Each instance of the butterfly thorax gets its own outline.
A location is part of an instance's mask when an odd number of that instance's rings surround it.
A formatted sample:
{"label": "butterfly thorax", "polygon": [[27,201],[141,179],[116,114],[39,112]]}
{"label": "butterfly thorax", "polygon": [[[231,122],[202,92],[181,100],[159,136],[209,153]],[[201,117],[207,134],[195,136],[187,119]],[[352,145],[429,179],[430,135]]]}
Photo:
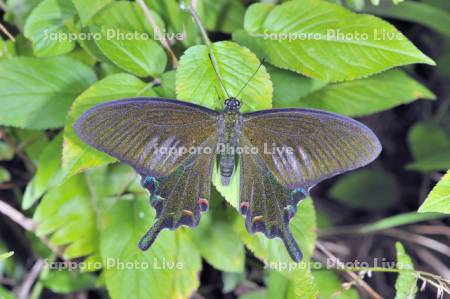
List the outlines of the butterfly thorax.
{"label": "butterfly thorax", "polygon": [[229,185],[231,177],[234,171],[235,163],[242,120],[242,117],[239,111],[240,103],[237,99],[233,98],[225,100],[225,107],[218,119],[219,135],[218,149],[220,170],[222,184],[225,186]]}

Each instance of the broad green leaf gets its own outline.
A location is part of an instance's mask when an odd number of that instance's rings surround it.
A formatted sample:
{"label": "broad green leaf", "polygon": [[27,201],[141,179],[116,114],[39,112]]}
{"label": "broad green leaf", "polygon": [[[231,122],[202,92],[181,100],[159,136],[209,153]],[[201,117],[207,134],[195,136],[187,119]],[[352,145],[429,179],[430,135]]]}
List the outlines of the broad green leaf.
{"label": "broad green leaf", "polygon": [[339,277],[333,272],[329,270],[321,270],[317,271],[312,272],[319,291],[319,295],[321,299],[337,299],[335,298],[344,299],[358,299],[360,298],[358,293],[355,289],[351,289],[347,290],[341,286],[342,282]]}
{"label": "broad green leaf", "polygon": [[9,171],[5,168],[1,166],[0,167],[0,184],[2,184],[10,181],[11,179],[11,175]]}
{"label": "broad green leaf", "polygon": [[4,260],[10,257],[15,253],[11,251],[11,252],[4,253],[0,254],[0,261]]}
{"label": "broad green leaf", "polygon": [[[400,70],[391,70],[367,78],[327,85],[307,95],[295,102],[293,101],[288,102],[289,104],[296,103],[296,107],[302,107],[320,109],[350,116],[361,116],[385,110],[420,99],[435,99],[434,94],[425,87]],[[274,106],[286,107],[286,104],[274,99]]]}
{"label": "broad green leaf", "polygon": [[53,139],[51,143],[47,145],[39,156],[37,164],[37,170],[32,180],[27,185],[22,201],[22,209],[29,209],[46,191],[62,182],[61,166],[62,150],[62,132]]}
{"label": "broad green leaf", "polygon": [[[152,38],[154,35],[154,31],[137,2],[116,1],[111,3],[98,12],[92,19],[91,24],[114,31],[118,29],[141,33],[148,33]],[[161,30],[165,28],[163,20],[154,12],[150,12]]]}
{"label": "broad green leaf", "polygon": [[450,136],[447,135],[446,132],[435,124],[430,122],[419,122],[411,128],[408,134],[408,141],[410,149],[416,162],[411,163],[406,166],[407,169],[423,171],[446,170],[450,167]]}
{"label": "broad green leaf", "polygon": [[74,5],[76,8],[80,17],[80,19],[83,25],[88,25],[90,19],[99,11],[104,7],[114,1],[112,0],[72,0]]}
{"label": "broad green leaf", "polygon": [[421,52],[394,27],[388,23],[376,17],[368,15],[359,15],[345,9],[338,5],[318,0],[300,0],[288,2],[275,6],[268,13],[267,4],[254,4],[246,12],[244,30],[234,32],[233,39],[243,45],[247,46],[260,57],[264,57],[273,65],[301,73],[310,77],[326,81],[335,81],[350,80],[367,76],[396,66],[414,63],[425,63],[435,65],[434,61]]}
{"label": "broad green leaf", "polygon": [[52,245],[59,246],[65,246],[64,257],[68,259],[80,257],[85,257],[92,254],[97,250],[99,233],[98,231],[96,209],[96,198],[90,193],[86,175],[82,174],[69,178],[61,185],[49,191],[43,198],[35,212],[33,218],[38,224],[37,235],[42,236],[51,235],[49,240]]}
{"label": "broad green leaf", "polygon": [[67,118],[64,132],[63,159],[62,167],[65,175],[70,176],[87,169],[103,165],[114,162],[115,159],[89,146],[79,139],[73,129],[73,125],[83,112],[97,104],[120,99],[146,95],[148,96],[155,95],[148,84],[131,75],[121,73],[111,75],[93,85],[77,98],[72,106]]}
{"label": "broad green leaf", "polygon": [[14,42],[10,40],[4,40],[4,39],[0,37],[0,61],[5,59],[9,59],[12,58],[17,55],[15,48]]}
{"label": "broad green leaf", "polygon": [[432,190],[428,195],[425,201],[420,207],[418,211],[422,213],[423,212],[434,212],[450,214],[450,169],[442,178]]}
{"label": "broad green leaf", "polygon": [[377,170],[373,170],[363,169],[344,175],[337,180],[329,191],[329,196],[338,201],[351,207],[372,210],[383,210],[392,206],[398,202],[399,198],[399,192],[397,183],[395,177],[388,172]]}
{"label": "broad green leaf", "polygon": [[175,70],[171,70],[162,74],[161,79],[161,85],[157,87],[154,88],[160,96],[168,98],[176,98],[176,87],[175,82],[176,76],[176,72]]}
{"label": "broad green leaf", "polygon": [[290,272],[291,278],[289,279],[280,273],[275,271],[271,271],[269,276],[267,292],[267,298],[274,298],[295,299],[299,298],[306,299],[314,299],[318,298],[318,291],[316,283],[314,278],[312,274],[309,270],[305,269],[297,269]]}
{"label": "broad green leaf", "polygon": [[[181,58],[176,77],[176,86],[177,98],[188,101],[208,107],[212,109],[222,110],[224,98],[228,97],[227,93],[222,92],[218,77],[214,70],[212,63],[209,57],[210,49],[204,45],[198,45],[188,49]],[[217,61],[219,72],[229,96],[236,96],[241,89],[255,72],[260,63],[256,56],[248,49],[232,42],[226,41],[211,44],[211,49]],[[245,112],[263,109],[267,109],[271,107],[272,92],[272,85],[268,74],[262,65],[261,68],[256,74],[239,96],[241,103],[241,111]],[[217,98],[220,93],[221,99]]]}
{"label": "broad green leaf", "polygon": [[[198,250],[203,258],[216,269],[226,272],[237,272],[239,273],[244,271],[244,266],[245,254],[243,245],[240,240],[239,236],[233,229],[229,221],[219,219],[217,213],[212,214],[211,208],[209,213],[203,215],[199,225],[193,232],[194,239]],[[217,212],[223,213],[223,209]]]}
{"label": "broad green leaf", "polygon": [[14,150],[12,147],[12,146],[5,142],[1,141],[0,142],[0,161],[7,161],[13,159],[14,155]]}
{"label": "broad green leaf", "polygon": [[397,278],[395,285],[396,295],[395,299],[414,299],[417,292],[417,277],[414,271],[414,267],[411,259],[400,242],[398,242],[395,244],[397,255],[397,267],[400,271]]}
{"label": "broad green leaf", "polygon": [[187,298],[199,285],[198,274],[201,267],[201,260],[186,229],[181,229],[175,232],[164,230],[158,237],[150,249],[143,253],[137,246],[139,240],[151,225],[155,214],[148,202],[148,195],[137,198],[123,197],[109,209],[102,212],[102,221],[101,248],[106,270],[105,275],[106,284],[111,298],[116,299],[127,298],[131,299],[138,298]]}
{"label": "broad green leaf", "polygon": [[448,29],[450,26],[450,15],[449,10],[442,9],[438,7],[435,7],[429,4],[415,1],[406,1],[398,5],[385,5],[377,7],[369,6],[365,9],[371,13],[384,17],[398,19],[417,23],[428,27],[450,38],[450,33]]}
{"label": "broad green leaf", "polygon": [[44,278],[39,281],[47,288],[56,293],[61,294],[67,294],[74,293],[79,291],[91,289],[95,288],[96,277],[92,274],[88,273],[81,273],[77,271],[61,270],[51,271]]}
{"label": "broad green leaf", "polygon": [[13,126],[31,129],[44,129],[61,127],[64,123],[66,113],[75,98],[96,80],[96,75],[90,68],[79,62],[67,57],[58,57],[43,59],[21,57],[3,61],[0,64],[0,98],[0,125]]}
{"label": "broad green leaf", "polygon": [[96,41],[97,45],[106,57],[116,65],[124,70],[141,77],[149,77],[147,76],[157,77],[163,73],[167,63],[167,57],[162,47],[155,41],[150,39],[149,35],[145,38],[139,37],[133,37],[134,33],[116,28],[114,36],[109,36],[108,30],[102,30],[102,38]]}
{"label": "broad green leaf", "polygon": [[273,84],[273,108],[298,107],[300,99],[305,97],[314,92],[324,87],[328,83],[318,80],[309,78],[290,71],[277,68],[269,65],[267,69],[270,75],[271,80]]}
{"label": "broad green leaf", "polygon": [[34,54],[39,57],[45,57],[54,56],[67,53],[73,50],[75,46],[75,41],[68,38],[68,35],[71,31],[67,25],[71,21],[72,21],[77,12],[72,2],[67,0],[44,0],[35,8],[27,19],[24,30],[24,33],[27,38],[32,40]]}
{"label": "broad green leaf", "polygon": [[35,7],[43,0],[6,0],[6,12],[4,17],[7,22],[15,24],[22,32],[24,27],[26,20],[33,9]]}
{"label": "broad green leaf", "polygon": [[31,130],[24,129],[12,128],[11,133],[16,143],[19,144],[29,159],[32,161],[33,165],[36,165],[41,152],[48,146],[49,142],[48,137],[45,131]]}
{"label": "broad green leaf", "polygon": [[219,31],[229,33],[242,28],[244,19],[245,9],[241,1],[237,0],[200,0],[197,6],[198,14],[206,29],[210,31]]}

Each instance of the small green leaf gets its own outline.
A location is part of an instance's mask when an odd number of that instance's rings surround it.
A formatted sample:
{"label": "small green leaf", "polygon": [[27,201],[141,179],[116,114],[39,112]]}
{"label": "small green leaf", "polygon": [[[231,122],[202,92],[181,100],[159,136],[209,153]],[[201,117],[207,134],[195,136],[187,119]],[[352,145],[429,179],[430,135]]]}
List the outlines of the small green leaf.
{"label": "small green leaf", "polygon": [[408,134],[408,143],[415,160],[415,162],[411,163],[406,166],[407,169],[423,171],[446,170],[450,167],[450,138],[443,129],[442,129],[435,124],[430,122],[419,122],[411,128]]}
{"label": "small green leaf", "polygon": [[45,287],[56,293],[61,294],[67,294],[74,293],[78,291],[86,290],[95,288],[96,277],[92,274],[86,273],[81,273],[77,271],[61,270],[56,271],[49,271],[45,278],[40,280]]}
{"label": "small green leaf", "polygon": [[395,299],[414,299],[416,295],[417,291],[417,277],[414,271],[414,267],[411,259],[400,242],[395,243],[397,254],[397,267],[400,271],[397,278],[395,285],[396,295]]}
{"label": "small green leaf", "polygon": [[241,1],[237,0],[204,0],[199,2],[199,4],[197,8],[198,14],[202,21],[206,29],[212,31],[219,31],[227,33],[230,33],[238,29],[242,28],[244,19],[245,9]]}
{"label": "small green leaf", "polygon": [[450,38],[450,33],[448,29],[450,26],[450,14],[448,9],[436,7],[426,3],[413,1],[407,1],[398,5],[385,5],[377,7],[367,7],[368,12],[384,17],[408,21],[420,24],[428,27]]}
{"label": "small green leaf", "polygon": [[392,206],[399,200],[399,192],[395,177],[388,172],[377,170],[369,170],[363,169],[345,175],[339,178],[329,191],[330,197],[342,203],[352,207],[373,210],[383,210]]}
{"label": "small green leaf", "polygon": [[102,254],[105,264],[105,279],[109,294],[113,299],[130,298],[187,298],[199,285],[199,279],[198,274],[201,267],[201,260],[190,237],[186,230],[181,229],[175,232],[165,230],[161,232],[152,247],[146,252],[141,252],[137,245],[139,240],[151,225],[155,214],[148,202],[148,195],[137,198],[123,197],[102,213],[102,227],[101,242]]}
{"label": "small green leaf", "polygon": [[[276,6],[267,14],[267,4],[254,4],[248,9],[245,19],[245,29],[233,32],[233,39],[243,45],[247,46],[260,57],[265,57],[272,65],[301,73],[313,78],[331,82],[361,78],[396,66],[414,63],[425,63],[435,65],[434,61],[421,52],[394,27],[388,23],[376,17],[368,15],[359,15],[345,9],[338,5],[318,0],[303,0],[299,1],[290,1]],[[257,11],[262,11],[266,17],[262,21]]]}
{"label": "small green leaf", "polygon": [[43,198],[35,212],[33,218],[38,224],[37,235],[42,236],[51,235],[49,240],[52,245],[59,246],[65,246],[64,257],[68,259],[80,257],[85,257],[92,254],[97,250],[98,242],[98,234],[96,208],[95,199],[91,193],[84,174],[81,174],[68,179],[61,185],[49,191]]}
{"label": "small green leaf", "polygon": [[29,15],[32,11],[42,0],[6,0],[6,6],[5,21],[14,24],[22,31],[24,27],[25,22]]}
{"label": "small green leaf", "polygon": [[27,38],[32,40],[34,53],[37,57],[46,57],[59,55],[67,53],[73,50],[75,46],[75,41],[66,38],[71,31],[66,24],[73,19],[77,12],[72,2],[73,1],[61,0],[44,0],[35,8],[27,19],[24,30],[24,33]]}
{"label": "small green leaf", "polygon": [[[141,77],[149,77],[147,76],[157,77],[163,73],[167,63],[167,57],[163,49],[156,41],[145,38],[141,38],[133,37],[134,33],[120,29],[116,29],[113,36],[109,36],[109,32],[105,30],[102,30],[102,38],[96,41],[97,45],[106,57],[116,65],[124,70]],[[127,35],[132,36],[127,38]]]}
{"label": "small green leaf", "polygon": [[14,42],[10,40],[2,40],[4,39],[0,37],[0,61],[5,59],[9,59],[12,58],[17,55]]}
{"label": "small green leaf", "polygon": [[8,252],[6,253],[0,254],[0,261],[4,260],[10,257],[15,253],[11,251],[12,252]]}
{"label": "small green leaf", "polygon": [[80,17],[80,19],[83,25],[88,25],[90,19],[99,11],[104,7],[114,1],[112,0],[94,0],[96,1],[88,0],[72,0],[74,5],[76,8]]}
{"label": "small green leaf", "polygon": [[114,162],[115,159],[89,146],[79,139],[73,128],[74,123],[83,112],[97,104],[114,100],[139,96],[144,95],[150,96],[155,94],[148,84],[131,75],[121,73],[108,76],[102,80],[93,85],[77,98],[72,106],[67,118],[64,133],[63,156],[63,161],[62,166],[64,175],[70,176],[87,169]]}
{"label": "small green leaf", "polygon": [[210,264],[217,269],[226,272],[237,272],[239,273],[244,271],[244,265],[245,255],[244,248],[239,238],[239,236],[232,228],[229,222],[219,220],[215,215],[205,214],[202,218],[198,228],[193,231],[194,239],[198,250],[203,258]]}
{"label": "small green leaf", "polygon": [[[210,52],[208,46],[202,45],[198,45],[188,49],[181,58],[176,77],[176,86],[177,98],[196,103],[213,109],[220,110],[223,108],[223,100],[229,96],[222,92],[218,77],[215,72],[209,56]],[[255,72],[260,64],[257,58],[250,50],[235,43],[227,41],[212,43],[211,48],[217,61],[219,71],[224,85],[230,96],[236,96],[241,89]],[[242,111],[245,112],[271,108],[272,90],[272,85],[268,74],[263,65],[248,85],[238,97],[242,102]],[[219,92],[221,99],[217,98]]]}
{"label": "small green leaf", "polygon": [[[391,70],[367,78],[327,85],[309,94],[298,100],[295,106],[302,107],[320,109],[350,116],[361,116],[385,110],[420,99],[435,99],[434,94],[425,87],[400,70]],[[274,105],[281,106],[286,105],[280,105],[274,99]],[[378,87],[383,85],[383,89]]]}
{"label": "small green leaf", "polygon": [[358,293],[355,289],[351,289],[347,290],[342,287],[342,281],[338,278],[340,277],[333,272],[328,270],[321,270],[317,271],[312,271],[319,291],[319,295],[321,299],[337,299],[335,298],[344,299],[358,299],[360,298]]}
{"label": "small green leaf", "polygon": [[14,158],[14,150],[9,144],[2,141],[0,141],[0,161],[8,161]]}
{"label": "small green leaf", "polygon": [[89,68],[80,62],[67,57],[58,57],[43,59],[21,57],[3,61],[0,64],[0,98],[0,125],[13,126],[31,129],[43,129],[61,127],[64,123],[66,113],[75,98],[96,80],[96,74]]}
{"label": "small green leaf", "polygon": [[[318,298],[318,291],[316,283],[314,278],[311,272],[305,268],[300,269],[290,270],[291,279],[275,271],[271,271],[269,276],[267,294],[267,298],[276,298],[295,299],[299,298],[306,299],[314,299]],[[303,263],[299,263],[303,267],[308,267]]]}
{"label": "small green leaf", "polygon": [[11,179],[11,175],[7,169],[1,166],[0,167],[0,184],[7,182],[9,182]]}
{"label": "small green leaf", "polygon": [[436,185],[428,195],[424,202],[420,207],[418,211],[421,213],[426,212],[434,212],[450,214],[450,169]]}
{"label": "small green leaf", "polygon": [[22,200],[22,209],[29,209],[46,191],[62,182],[61,166],[62,150],[62,132],[53,139],[51,143],[47,145],[39,156],[37,164],[37,170],[32,180],[28,184]]}

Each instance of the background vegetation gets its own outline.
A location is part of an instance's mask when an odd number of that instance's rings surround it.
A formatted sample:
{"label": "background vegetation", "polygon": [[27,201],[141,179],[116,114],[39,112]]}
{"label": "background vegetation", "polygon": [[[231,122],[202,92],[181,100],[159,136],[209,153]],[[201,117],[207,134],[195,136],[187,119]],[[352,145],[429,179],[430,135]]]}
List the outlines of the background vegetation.
{"label": "background vegetation", "polygon": [[[192,18],[189,4],[171,0],[122,1],[104,0],[0,0],[3,17],[0,48],[0,245],[0,261],[0,298],[238,298],[431,298],[449,296],[450,254],[448,218],[450,211],[450,174],[443,175],[450,167],[449,71],[450,67],[450,6],[447,0],[400,1],[358,0],[335,1],[315,0],[278,1],[198,0],[191,3],[210,37],[205,37]],[[384,149],[380,158],[366,168],[331,179],[313,189],[312,197],[302,202],[290,226],[305,255],[304,263],[292,264],[280,241],[248,234],[237,210],[237,175],[229,189],[221,187],[215,173],[211,210],[204,215],[198,228],[163,231],[149,252],[141,253],[135,244],[153,221],[154,212],[136,174],[128,167],[89,147],[75,136],[72,125],[82,112],[98,103],[134,96],[162,96],[194,102],[215,109],[221,109],[222,101],[218,99],[219,82],[210,62],[209,53],[214,56],[222,78],[231,94],[236,94],[264,57],[267,63],[241,95],[245,112],[276,107],[312,107],[360,118],[379,136]],[[330,30],[353,34],[368,34],[368,40],[279,40],[263,37],[264,33],[325,33]],[[147,33],[154,39],[106,39],[110,29],[120,33]],[[51,40],[49,34],[78,33],[78,40]],[[375,38],[374,29],[393,37],[402,33],[408,38]],[[172,33],[183,33],[182,40],[170,39]],[[102,37],[97,39],[81,38],[90,34]],[[331,268],[317,266],[332,261]],[[130,264],[110,265],[111,260]],[[313,260],[313,270],[304,266]]]}

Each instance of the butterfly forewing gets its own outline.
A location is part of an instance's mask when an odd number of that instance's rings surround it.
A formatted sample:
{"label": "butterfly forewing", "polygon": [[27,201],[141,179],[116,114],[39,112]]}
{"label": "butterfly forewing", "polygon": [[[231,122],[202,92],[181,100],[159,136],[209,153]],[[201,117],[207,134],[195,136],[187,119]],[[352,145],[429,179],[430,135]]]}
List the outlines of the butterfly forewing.
{"label": "butterfly forewing", "polygon": [[217,132],[216,119],[217,112],[195,105],[173,100],[154,98],[144,98],[142,99],[128,99],[110,102],[98,105],[87,111],[79,118],[75,125],[75,130],[80,138],[92,146],[134,167],[138,173],[158,177],[170,174],[189,156],[189,152],[176,150],[182,148],[188,149],[198,147],[213,134]]}
{"label": "butterfly forewing", "polygon": [[[211,174],[217,143],[217,112],[195,105],[172,100],[153,98],[143,98],[114,101],[98,105],[84,113],[75,124],[75,130],[80,138],[92,146],[132,166],[142,177],[142,185],[150,191],[150,201],[156,212],[156,221],[152,227],[142,239],[139,245],[144,251],[151,245],[160,231],[165,228],[174,229],[181,225],[196,226],[200,219],[200,212],[207,210],[210,191]],[[207,148],[211,151],[198,150]]]}
{"label": "butterfly forewing", "polygon": [[325,179],[340,173],[366,165],[375,159],[381,151],[381,146],[377,138],[371,130],[361,123],[346,117],[321,111],[291,108],[293,109],[277,109],[245,114],[243,123],[243,133],[253,146],[257,148],[261,157],[280,183],[291,189],[302,188],[308,189]]}

